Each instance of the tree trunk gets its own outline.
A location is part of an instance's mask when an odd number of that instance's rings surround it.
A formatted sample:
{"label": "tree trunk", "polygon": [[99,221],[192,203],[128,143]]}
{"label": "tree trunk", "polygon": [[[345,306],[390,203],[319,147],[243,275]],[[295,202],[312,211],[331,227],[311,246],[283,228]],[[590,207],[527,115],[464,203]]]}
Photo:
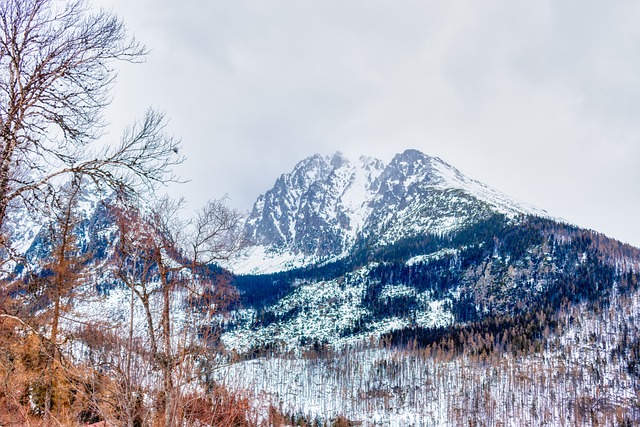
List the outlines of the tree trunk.
{"label": "tree trunk", "polygon": [[9,131],[5,128],[3,132],[2,139],[3,148],[2,157],[0,160],[0,229],[2,229],[4,225],[4,221],[6,214],[6,210],[9,203],[9,196],[10,186],[9,188],[11,162],[13,158],[14,149],[16,144],[13,139],[9,137]]}
{"label": "tree trunk", "polygon": [[51,329],[50,342],[45,345],[46,352],[48,357],[45,378],[45,388],[46,388],[44,404],[44,423],[47,427],[51,425],[51,414],[54,384],[56,375],[55,374],[59,357],[58,350],[56,345],[58,332],[58,327],[60,312],[60,296],[56,295]]}
{"label": "tree trunk", "polygon": [[170,274],[161,266],[160,271],[163,289],[163,310],[162,314],[163,332],[163,386],[165,405],[165,427],[173,427],[175,411],[174,410],[175,403],[173,400],[173,394],[174,390],[172,374],[173,368],[173,361],[171,345],[171,330],[170,303],[171,291],[167,275]]}

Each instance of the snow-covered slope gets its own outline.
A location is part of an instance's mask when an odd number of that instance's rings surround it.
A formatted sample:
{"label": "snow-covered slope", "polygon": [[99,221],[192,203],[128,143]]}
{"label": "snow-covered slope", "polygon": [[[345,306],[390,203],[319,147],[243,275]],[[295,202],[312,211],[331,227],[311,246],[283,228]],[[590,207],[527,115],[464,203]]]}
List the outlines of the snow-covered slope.
{"label": "snow-covered slope", "polygon": [[245,232],[251,245],[245,253],[229,267],[237,274],[273,273],[346,257],[358,239],[365,239],[374,246],[391,244],[401,239],[421,234],[443,234],[473,223],[495,213],[502,213],[511,218],[527,215],[547,216],[546,212],[516,201],[481,183],[467,177],[437,157],[431,157],[416,150],[408,150],[396,155],[387,166],[382,161],[368,157],[352,160],[339,153],[329,156],[316,155],[300,161],[291,173],[282,175],[276,182],[273,188],[258,198],[246,222]]}
{"label": "snow-covered slope", "polygon": [[[416,315],[410,318],[392,313],[378,316],[367,302],[367,293],[371,291],[370,270],[379,265],[374,263],[333,280],[309,281],[300,280],[289,294],[276,302],[273,306],[263,309],[261,314],[251,308],[238,311],[232,321],[237,327],[222,335],[226,347],[240,353],[244,353],[267,346],[285,351],[293,351],[318,343],[327,344],[339,348],[375,337],[379,338],[384,334],[413,325],[427,328],[444,327],[454,323],[454,316],[444,307],[452,305],[452,299],[448,296],[437,299],[430,290],[419,290],[399,283],[382,286],[375,299],[380,305],[397,303],[401,299],[410,299],[416,302]],[[258,317],[273,319],[271,322],[261,322]]]}

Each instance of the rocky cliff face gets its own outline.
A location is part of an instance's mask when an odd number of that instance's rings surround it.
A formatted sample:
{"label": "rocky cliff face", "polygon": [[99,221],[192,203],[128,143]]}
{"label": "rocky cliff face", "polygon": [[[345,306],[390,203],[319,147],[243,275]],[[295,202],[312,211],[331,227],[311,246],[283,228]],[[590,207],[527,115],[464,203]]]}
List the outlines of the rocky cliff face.
{"label": "rocky cliff face", "polygon": [[367,205],[372,193],[372,186],[382,171],[382,162],[362,156],[357,162],[352,162],[338,152],[332,156],[316,155],[299,162],[291,173],[282,175],[276,182],[273,188],[259,197],[246,224],[246,233],[252,243],[278,250],[286,249],[292,252],[312,256],[325,256],[340,252],[351,243],[355,234],[362,226],[363,213],[369,209]]}

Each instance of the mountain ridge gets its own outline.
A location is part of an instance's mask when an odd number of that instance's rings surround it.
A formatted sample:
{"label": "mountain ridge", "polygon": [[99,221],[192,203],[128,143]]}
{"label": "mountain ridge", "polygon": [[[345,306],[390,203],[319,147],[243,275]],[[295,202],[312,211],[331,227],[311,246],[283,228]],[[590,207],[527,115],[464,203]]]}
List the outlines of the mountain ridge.
{"label": "mountain ridge", "polygon": [[410,149],[396,155],[388,164],[367,156],[351,159],[338,152],[328,156],[314,155],[300,161],[291,172],[281,175],[270,190],[258,197],[246,221],[245,232],[250,245],[249,250],[228,267],[237,274],[268,273],[306,266],[347,256],[359,239],[377,237],[378,243],[384,245],[408,234],[435,233],[449,232],[492,212],[504,213],[511,217],[522,215],[550,216],[544,211],[513,199],[465,175],[439,158],[429,156],[417,150]]}
{"label": "mountain ridge", "polygon": [[[222,339],[230,348],[240,352],[276,342],[285,343],[287,350],[323,341],[338,345],[413,328],[444,328],[489,316],[519,314],[519,304],[538,306],[558,303],[557,296],[578,301],[611,292],[618,283],[633,287],[640,268],[640,250],[551,217],[543,211],[519,203],[468,177],[439,159],[411,150],[398,154],[389,164],[367,157],[360,157],[358,166],[338,152],[330,157],[317,155],[300,161],[292,173],[280,176],[273,190],[258,198],[247,228],[272,246],[254,245],[240,262],[254,262],[242,275],[235,271],[234,284],[240,292],[240,303]],[[82,251],[90,252],[96,267],[108,262],[118,234],[101,199],[109,196],[88,189],[79,198],[78,242]],[[45,225],[24,255],[35,263],[49,252]],[[92,279],[98,293],[121,292],[112,278],[100,277],[100,267]],[[272,221],[260,229],[264,217]]]}

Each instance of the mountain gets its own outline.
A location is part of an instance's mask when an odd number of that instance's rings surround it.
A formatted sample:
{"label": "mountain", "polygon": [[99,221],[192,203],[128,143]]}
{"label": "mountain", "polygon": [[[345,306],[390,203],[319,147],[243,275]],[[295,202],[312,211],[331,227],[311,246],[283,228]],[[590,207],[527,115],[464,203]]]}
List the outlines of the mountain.
{"label": "mountain", "polygon": [[410,149],[397,155],[387,164],[366,157],[351,161],[342,155],[314,156],[299,162],[291,173],[282,175],[271,190],[259,197],[246,223],[245,232],[250,245],[246,254],[230,266],[237,274],[233,282],[240,291],[240,303],[229,320],[221,341],[241,360],[219,375],[239,390],[249,390],[258,400],[268,400],[288,415],[292,425],[310,424],[344,415],[356,425],[422,426],[493,425],[638,425],[640,413],[637,397],[640,392],[640,249],[552,217],[544,211],[512,199],[466,176],[441,160]]}
{"label": "mountain", "polygon": [[[57,204],[53,204],[44,211],[32,211],[24,209],[18,211],[17,220],[10,221],[15,251],[22,254],[31,265],[37,265],[50,255],[52,248],[52,239],[56,239],[57,232],[54,218],[62,214],[67,204],[72,204],[72,219],[75,239],[79,254],[90,254],[89,262],[95,263],[106,259],[115,240],[116,228],[112,217],[108,212],[108,206],[113,200],[113,194],[101,190],[91,182],[85,181],[78,192],[69,199],[60,199]],[[68,187],[64,187],[63,192],[69,191]]]}
{"label": "mountain", "polygon": [[535,310],[555,310],[563,304],[609,297],[614,292],[624,292],[635,287],[640,266],[640,251],[591,230],[581,229],[522,202],[518,202],[466,176],[442,160],[411,149],[396,155],[388,164],[365,156],[353,161],[338,153],[331,156],[314,155],[298,163],[292,172],[279,177],[273,188],[258,198],[246,222],[245,233],[250,245],[245,254],[229,267],[236,273],[236,286],[241,290],[243,309],[236,311],[233,326],[223,337],[228,346],[239,351],[278,347],[287,350],[323,343],[339,346],[373,337],[397,340],[431,336],[433,330],[506,316],[523,316]]}
{"label": "mountain", "polygon": [[[139,369],[147,375],[159,375],[156,361],[147,358],[156,326],[166,306],[175,335],[201,345],[204,330],[213,332],[206,349],[215,348],[215,365],[197,365],[199,379],[250,393],[268,418],[287,417],[286,425],[336,425],[342,415],[362,425],[636,425],[640,417],[640,329],[636,324],[640,314],[640,249],[549,216],[546,212],[510,198],[466,176],[443,161],[411,149],[396,155],[388,164],[365,156],[352,160],[343,155],[313,156],[298,163],[292,172],[282,175],[270,190],[260,196],[243,224],[248,250],[227,267],[236,274],[225,274],[240,293],[228,316],[214,315],[199,304],[219,300],[209,292],[226,284],[225,279],[200,294],[204,299],[193,299],[181,284],[195,285],[204,271],[179,273],[180,283],[170,294],[162,291],[157,258],[145,258],[145,242],[163,240],[161,227],[150,241],[143,237],[118,271],[113,270],[119,231],[109,206],[109,196],[86,184],[73,200],[74,248],[68,255],[83,266],[78,288],[64,298],[65,313],[60,321],[80,362],[95,356],[100,368],[120,358],[123,347],[107,348],[128,335],[135,344],[136,362],[151,361]],[[19,290],[11,292],[17,307],[28,306],[32,316],[49,316],[43,308],[52,303],[47,286],[57,226],[24,210],[14,212],[6,232],[40,281],[29,282],[29,274],[15,276]],[[144,223],[133,223],[130,238],[144,234]],[[125,286],[117,272],[133,274],[132,289]],[[180,260],[174,252],[165,254],[169,266]],[[124,212],[133,220],[144,208]],[[108,334],[96,336],[94,327],[104,327]]]}
{"label": "mountain", "polygon": [[[353,160],[339,153],[328,156],[315,155],[299,162],[291,172],[280,176],[271,189],[257,199],[243,229],[250,246],[228,268],[235,273],[234,283],[242,295],[222,337],[227,347],[240,353],[258,351],[265,348],[299,349],[324,343],[337,347],[370,339],[405,340],[410,336],[428,341],[434,330],[510,316],[515,318],[537,310],[556,310],[564,304],[598,300],[635,289],[640,268],[640,250],[549,216],[545,211],[514,200],[466,176],[443,161],[412,149],[397,154],[388,164],[366,156]],[[93,287],[116,302],[102,306],[114,316],[123,316],[119,301],[124,294],[106,268],[117,238],[117,228],[106,207],[110,196],[87,184],[76,197],[75,232],[80,252],[90,255]],[[51,253],[50,226],[25,214],[16,218],[13,236],[32,265],[39,265]],[[94,309],[86,306],[78,309],[86,313]]]}
{"label": "mountain", "polygon": [[430,157],[416,150],[408,150],[397,155],[386,166],[382,161],[364,156],[352,161],[340,153],[329,156],[315,155],[299,162],[291,172],[278,178],[273,188],[258,198],[246,222],[245,231],[251,245],[247,253],[230,266],[238,274],[257,273],[268,273],[301,267],[346,257],[357,243],[365,238],[373,246],[383,246],[406,238],[423,234],[444,234],[462,228],[498,213],[514,218],[520,215],[535,215],[547,217],[545,212],[511,199],[495,190],[467,177],[437,157]]}

